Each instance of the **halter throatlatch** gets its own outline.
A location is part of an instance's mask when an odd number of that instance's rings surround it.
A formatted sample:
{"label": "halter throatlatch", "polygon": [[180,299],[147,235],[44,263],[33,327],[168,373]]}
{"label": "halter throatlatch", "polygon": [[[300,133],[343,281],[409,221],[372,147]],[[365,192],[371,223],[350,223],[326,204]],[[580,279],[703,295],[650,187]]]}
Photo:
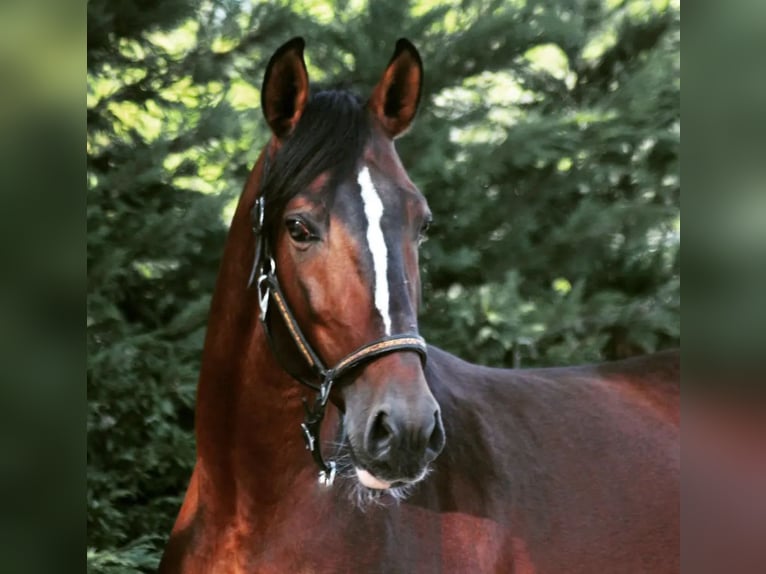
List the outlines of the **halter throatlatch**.
{"label": "halter throatlatch", "polygon": [[[296,347],[315,375],[315,381],[309,380],[296,374],[282,363],[282,368],[300,383],[317,393],[311,406],[305,397],[303,401],[305,411],[304,420],[301,427],[306,446],[320,470],[319,481],[321,485],[332,486],[336,473],[335,461],[325,461],[319,441],[321,425],[333,385],[351,370],[383,355],[399,351],[410,351],[418,353],[424,363],[428,354],[425,340],[417,334],[404,334],[389,336],[376,340],[357,349],[343,358],[332,368],[327,368],[307,340],[289,307],[281,289],[276,273],[276,265],[268,246],[268,240],[263,228],[265,206],[262,194],[254,204],[252,218],[255,237],[255,258],[248,286],[255,282],[259,299],[260,319],[270,345],[274,351],[273,341],[266,314],[272,305],[278,310]],[[280,363],[279,354],[273,353]]]}

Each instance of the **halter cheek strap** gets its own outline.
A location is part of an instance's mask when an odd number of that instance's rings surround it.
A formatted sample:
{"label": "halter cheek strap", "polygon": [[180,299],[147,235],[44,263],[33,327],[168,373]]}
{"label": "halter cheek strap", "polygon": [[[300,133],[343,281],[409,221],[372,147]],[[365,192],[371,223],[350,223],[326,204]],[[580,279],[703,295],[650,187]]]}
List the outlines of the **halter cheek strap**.
{"label": "halter cheek strap", "polygon": [[[319,483],[328,486],[332,485],[336,471],[335,461],[325,461],[322,455],[319,440],[322,420],[334,383],[355,368],[392,352],[409,351],[418,353],[425,364],[427,356],[427,347],[424,339],[415,333],[387,336],[364,345],[345,356],[332,368],[326,367],[305,337],[284,296],[276,274],[276,265],[269,251],[266,235],[263,231],[264,211],[264,201],[262,196],[257,199],[253,208],[253,228],[256,242],[254,264],[249,278],[248,287],[255,280],[258,292],[261,322],[274,355],[284,370],[299,382],[317,393],[313,405],[309,405],[307,399],[303,399],[305,414],[301,427],[306,445],[319,469]],[[280,314],[295,345],[315,376],[315,382],[295,374],[280,361],[279,356],[275,351],[271,332],[266,316],[272,304]]]}

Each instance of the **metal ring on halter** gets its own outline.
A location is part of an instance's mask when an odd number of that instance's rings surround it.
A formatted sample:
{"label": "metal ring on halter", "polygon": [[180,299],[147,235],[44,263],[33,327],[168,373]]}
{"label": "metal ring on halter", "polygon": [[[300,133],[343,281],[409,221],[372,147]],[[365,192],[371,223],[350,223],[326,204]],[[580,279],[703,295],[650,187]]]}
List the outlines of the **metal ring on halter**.
{"label": "metal ring on halter", "polygon": [[257,285],[259,301],[260,313],[261,319],[265,321],[270,295],[270,290],[267,282],[269,275],[275,273],[275,262],[272,256],[268,258],[269,264],[268,262],[269,269],[264,269],[257,280]]}
{"label": "metal ring on halter", "polygon": [[318,478],[320,485],[328,487],[332,486],[335,480],[337,467],[335,461],[331,460],[326,462],[330,472],[324,470],[320,470]]}

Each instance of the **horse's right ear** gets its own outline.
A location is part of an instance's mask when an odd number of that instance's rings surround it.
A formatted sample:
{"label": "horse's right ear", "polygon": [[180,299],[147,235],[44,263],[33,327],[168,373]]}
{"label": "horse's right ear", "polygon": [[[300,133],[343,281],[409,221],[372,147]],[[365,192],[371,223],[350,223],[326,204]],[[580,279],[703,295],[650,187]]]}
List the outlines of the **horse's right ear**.
{"label": "horse's right ear", "polygon": [[302,114],[308,99],[309,89],[308,77],[303,57],[305,43],[302,37],[296,37],[281,46],[270,59],[266,71],[261,93],[261,106],[266,120],[275,136],[281,140],[289,136],[297,124]]}

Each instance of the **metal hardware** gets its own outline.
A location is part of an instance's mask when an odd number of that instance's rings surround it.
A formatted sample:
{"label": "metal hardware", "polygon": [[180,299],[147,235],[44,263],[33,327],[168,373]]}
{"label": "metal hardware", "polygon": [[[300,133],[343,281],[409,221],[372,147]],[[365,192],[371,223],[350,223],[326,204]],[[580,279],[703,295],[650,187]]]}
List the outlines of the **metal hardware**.
{"label": "metal hardware", "polygon": [[318,479],[321,486],[329,487],[333,485],[336,475],[336,469],[337,469],[335,461],[328,461],[329,471],[324,470],[320,470]]}

